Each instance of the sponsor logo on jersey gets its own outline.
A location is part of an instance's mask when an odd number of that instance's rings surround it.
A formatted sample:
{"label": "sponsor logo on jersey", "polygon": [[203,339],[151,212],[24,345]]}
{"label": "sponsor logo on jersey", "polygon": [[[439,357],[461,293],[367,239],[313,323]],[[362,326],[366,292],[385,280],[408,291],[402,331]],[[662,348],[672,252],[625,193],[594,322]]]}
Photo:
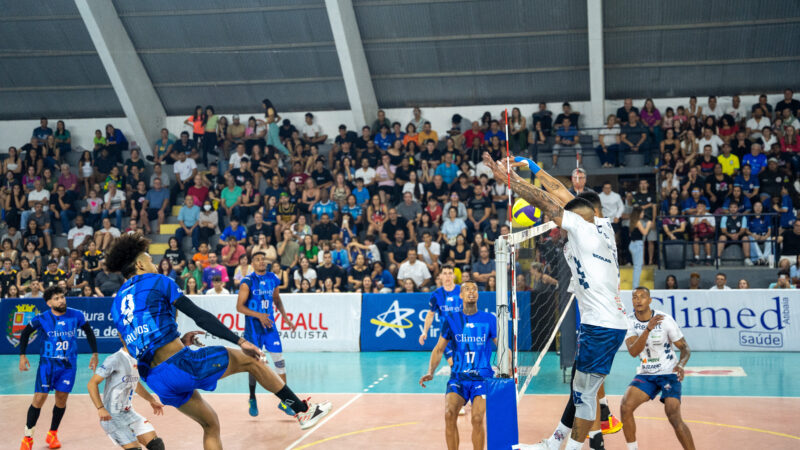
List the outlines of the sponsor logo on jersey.
{"label": "sponsor logo on jersey", "polygon": [[[40,313],[35,304],[18,304],[8,317],[6,331],[6,337],[10,344],[16,348],[19,344],[22,331],[32,319]],[[34,341],[39,333],[35,332],[30,335],[29,343]]]}

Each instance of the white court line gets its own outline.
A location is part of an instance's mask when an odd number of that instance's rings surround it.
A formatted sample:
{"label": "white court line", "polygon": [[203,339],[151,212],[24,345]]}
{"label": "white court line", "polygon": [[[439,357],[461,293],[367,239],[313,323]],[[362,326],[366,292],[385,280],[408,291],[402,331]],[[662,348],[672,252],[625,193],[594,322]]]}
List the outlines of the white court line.
{"label": "white court line", "polygon": [[304,440],[309,436],[315,431],[323,426],[326,422],[330,420],[350,405],[361,397],[364,393],[358,393],[340,408],[338,408],[321,422],[308,431],[302,436],[287,447],[286,446],[286,450],[290,450],[296,446]]}

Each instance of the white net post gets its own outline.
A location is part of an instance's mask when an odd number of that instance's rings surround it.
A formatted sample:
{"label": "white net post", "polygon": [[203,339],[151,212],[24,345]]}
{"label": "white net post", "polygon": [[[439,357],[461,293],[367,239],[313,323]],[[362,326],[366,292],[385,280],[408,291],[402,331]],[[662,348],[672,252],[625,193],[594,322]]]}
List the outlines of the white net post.
{"label": "white net post", "polygon": [[496,295],[497,326],[498,330],[498,347],[497,351],[498,367],[501,376],[508,377],[512,376],[512,363],[510,358],[509,337],[508,325],[510,317],[508,290],[508,277],[509,245],[507,240],[502,237],[495,240]]}

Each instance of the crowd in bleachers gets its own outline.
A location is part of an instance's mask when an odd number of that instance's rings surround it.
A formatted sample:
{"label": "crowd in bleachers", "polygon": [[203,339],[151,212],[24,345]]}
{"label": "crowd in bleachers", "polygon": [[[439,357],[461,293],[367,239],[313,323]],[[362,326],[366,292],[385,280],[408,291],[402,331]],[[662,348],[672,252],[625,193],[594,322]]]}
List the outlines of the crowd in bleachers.
{"label": "crowd in bleachers", "polygon": [[[486,113],[473,123],[456,114],[449,129],[440,135],[415,107],[408,118],[388,118],[383,111],[357,132],[343,125],[330,137],[309,112],[300,125],[281,118],[269,101],[264,102],[265,117],[218,116],[212,106],[200,107],[184,122],[192,131],[164,130],[145,158],[113,124],[96,132],[92,149],[75,149],[63,120],[53,130],[44,117],[26,144],[10,148],[2,166],[4,181],[0,195],[3,217],[0,287],[3,297],[37,295],[50,284],[61,283],[73,295],[111,295],[123,280],[103,268],[103,253],[114,238],[125,232],[141,232],[157,239],[163,224],[178,224],[157,267],[191,293],[235,293],[243,276],[250,272],[249,256],[258,250],[265,253],[286,292],[417,292],[433,289],[442,265],[453,265],[459,281],[473,279],[484,290],[495,289],[494,241],[509,230],[506,221],[507,190],[503,182],[495,183],[491,171],[480,162],[485,151],[497,160],[505,155],[506,140],[514,154],[551,153],[553,166],[565,151],[572,148],[580,159],[592,137],[578,127],[580,116],[566,102],[555,119],[544,103],[528,120],[514,107],[507,137],[501,114]],[[652,265],[659,257],[658,239],[691,242],[697,264],[721,256],[726,245],[741,244],[748,263],[769,264],[774,251],[783,256],[800,255],[800,223],[795,221],[800,153],[796,129],[800,104],[789,89],[774,109],[765,99],[747,109],[736,98],[724,111],[713,96],[701,107],[693,97],[687,107],[668,108],[662,113],[650,99],[639,110],[628,98],[593,141],[604,168],[621,165],[629,153],[642,153],[645,162],[657,161],[657,185],[652,188],[646,179],[620,196],[608,182],[600,193],[606,215],[612,218],[620,238],[621,263],[632,262],[639,272],[646,259]],[[538,253],[539,263],[522,284],[548,282],[547,263]],[[574,191],[586,189],[586,171],[576,170],[571,178]]]}

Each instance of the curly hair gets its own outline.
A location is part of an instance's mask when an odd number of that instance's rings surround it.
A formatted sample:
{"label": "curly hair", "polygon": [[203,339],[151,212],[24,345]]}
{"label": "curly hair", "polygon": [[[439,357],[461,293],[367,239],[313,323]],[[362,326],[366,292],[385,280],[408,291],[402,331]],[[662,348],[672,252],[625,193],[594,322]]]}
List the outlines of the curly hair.
{"label": "curly hair", "polygon": [[120,272],[127,279],[135,273],[135,262],[137,257],[142,253],[148,251],[150,243],[151,242],[138,232],[134,234],[126,234],[116,239],[112,244],[105,257],[105,262],[107,267],[110,272]]}

